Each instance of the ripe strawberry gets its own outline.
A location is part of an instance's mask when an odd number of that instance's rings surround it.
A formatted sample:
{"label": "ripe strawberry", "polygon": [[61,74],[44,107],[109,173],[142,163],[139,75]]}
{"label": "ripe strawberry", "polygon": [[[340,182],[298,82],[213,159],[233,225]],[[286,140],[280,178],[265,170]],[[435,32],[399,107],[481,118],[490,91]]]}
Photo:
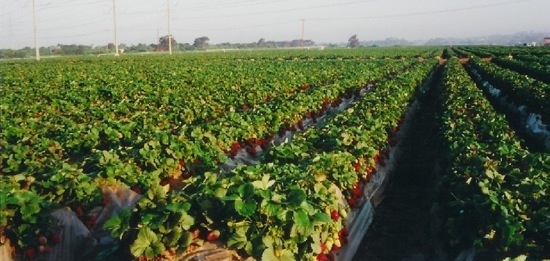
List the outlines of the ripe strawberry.
{"label": "ripe strawberry", "polygon": [[52,233],[51,240],[54,244],[59,244],[61,242],[61,238],[59,234],[55,233],[53,235]]}
{"label": "ripe strawberry", "polygon": [[355,171],[355,172],[359,172],[361,168],[361,164],[358,162],[356,162],[352,165]]}
{"label": "ripe strawberry", "polygon": [[24,252],[24,256],[29,259],[33,259],[35,258],[37,253],[36,254],[36,249],[33,247],[28,247],[26,248],[25,248]]}
{"label": "ripe strawberry", "polygon": [[348,203],[351,208],[356,208],[358,204],[357,199],[358,198],[352,197],[348,199]]}
{"label": "ripe strawberry", "polygon": [[85,222],[85,226],[89,229],[91,229],[96,226],[96,218],[94,217],[89,217]]}
{"label": "ripe strawberry", "polygon": [[75,211],[74,211],[77,217],[81,217],[84,216],[84,210],[82,206],[77,206],[79,207],[76,207]]}
{"label": "ripe strawberry", "polygon": [[131,190],[135,192],[136,193],[141,195],[142,193],[142,191],[140,187],[136,185],[135,184],[132,188],[131,186]]}
{"label": "ripe strawberry", "polygon": [[318,261],[329,261],[329,260],[326,255],[327,254],[322,253],[320,254],[318,254],[316,258],[317,260]]}
{"label": "ripe strawberry", "polygon": [[362,196],[362,188],[360,183],[359,182],[355,184],[352,190],[352,193],[354,197],[358,197],[357,198]]}
{"label": "ripe strawberry", "polygon": [[252,157],[256,157],[257,155],[256,147],[254,146],[249,146],[251,147],[247,147],[247,150],[246,148],[248,155],[249,153]]}
{"label": "ripe strawberry", "polygon": [[39,244],[42,245],[46,245],[48,242],[47,238],[44,236],[40,236],[38,239]]}
{"label": "ripe strawberry", "polygon": [[169,185],[170,181],[170,180],[169,178],[165,178],[163,179],[158,183],[162,186],[164,186]]}
{"label": "ripe strawberry", "polygon": [[199,228],[195,228],[197,229],[192,230],[192,238],[193,240],[199,238],[201,233],[199,232],[201,232]]}
{"label": "ripe strawberry", "polygon": [[189,179],[192,175],[192,172],[190,171],[183,171],[182,174],[182,178],[185,180]]}
{"label": "ripe strawberry", "polygon": [[109,197],[105,196],[103,196],[100,202],[101,205],[104,206],[108,205],[108,204],[110,201]]}
{"label": "ripe strawberry", "polygon": [[218,230],[214,230],[212,231],[208,234],[206,239],[208,240],[206,241],[214,241],[218,239],[220,235],[220,231]]}
{"label": "ripe strawberry", "polygon": [[332,210],[331,213],[331,219],[335,221],[337,221],[340,217],[339,212],[336,210]]}
{"label": "ripe strawberry", "polygon": [[319,253],[317,254],[321,254],[320,255],[325,253],[327,249],[325,243],[321,243],[321,249]]}
{"label": "ripe strawberry", "polygon": [[51,247],[47,245],[40,245],[39,248],[39,252],[42,253],[50,253],[51,251]]}

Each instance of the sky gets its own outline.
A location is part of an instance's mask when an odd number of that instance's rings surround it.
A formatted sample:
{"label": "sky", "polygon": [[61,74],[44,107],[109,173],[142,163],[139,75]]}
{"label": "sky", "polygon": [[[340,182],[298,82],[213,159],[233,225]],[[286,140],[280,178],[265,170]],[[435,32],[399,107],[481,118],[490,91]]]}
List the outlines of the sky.
{"label": "sky", "polygon": [[[196,37],[208,36],[211,43],[239,43],[256,42],[260,39],[277,41],[301,39],[303,30],[304,38],[320,43],[344,43],[355,33],[361,41],[380,40],[390,37],[403,38],[409,40],[427,40],[440,37],[474,37],[496,34],[510,34],[518,32],[550,32],[550,0],[299,0],[89,0],[34,0],[37,42],[39,46],[50,46],[60,44],[104,45],[115,42],[115,16],[117,41],[128,45],[157,43],[158,36],[168,35],[169,30],[178,43],[192,43]],[[33,26],[33,0],[0,0],[0,48],[21,48],[27,46],[34,47]]]}

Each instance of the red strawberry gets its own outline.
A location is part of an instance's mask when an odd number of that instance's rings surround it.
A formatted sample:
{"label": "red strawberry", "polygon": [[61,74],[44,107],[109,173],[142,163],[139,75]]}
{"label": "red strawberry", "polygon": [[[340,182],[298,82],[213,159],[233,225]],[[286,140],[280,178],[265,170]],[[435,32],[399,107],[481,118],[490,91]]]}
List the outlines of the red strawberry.
{"label": "red strawberry", "polygon": [[35,258],[37,253],[36,254],[36,249],[33,247],[27,247],[24,251],[24,256],[29,259],[33,259]]}
{"label": "red strawberry", "polygon": [[197,228],[195,229],[191,232],[192,234],[192,238],[195,239],[199,238],[200,236],[200,230],[201,229]]}
{"label": "red strawberry", "polygon": [[85,222],[85,226],[89,229],[90,229],[96,226],[96,219],[95,217],[92,217],[88,218]]}
{"label": "red strawberry", "polygon": [[82,207],[83,206],[80,206],[76,207],[75,211],[74,211],[77,217],[81,217],[84,216],[84,211]]}
{"label": "red strawberry", "polygon": [[332,210],[331,212],[331,216],[332,220],[337,221],[340,217],[339,212],[336,210]]}
{"label": "red strawberry", "polygon": [[256,157],[257,153],[255,146],[250,146],[252,147],[247,147],[247,151],[249,155],[250,154],[252,157]]}
{"label": "red strawberry", "polygon": [[326,246],[325,243],[321,243],[321,251],[317,254],[322,254],[326,252],[327,248],[326,250]]}
{"label": "red strawberry", "polygon": [[348,199],[348,204],[349,204],[351,208],[353,208],[357,207],[357,205],[358,203],[356,198],[354,197],[352,197]]}
{"label": "red strawberry", "polygon": [[182,174],[182,178],[185,180],[189,179],[192,175],[192,171],[183,171]]}
{"label": "red strawberry", "polygon": [[361,168],[361,164],[358,162],[357,162],[352,165],[355,171],[358,172],[359,172]]}
{"label": "red strawberry", "polygon": [[132,187],[131,186],[131,190],[135,192],[136,193],[141,195],[142,193],[142,191],[140,187],[136,185]]}
{"label": "red strawberry", "polygon": [[320,254],[318,254],[316,258],[317,260],[318,261],[329,261],[329,260],[326,255],[327,254],[322,253]]}
{"label": "red strawberry", "polygon": [[51,239],[51,241],[55,244],[59,244],[61,242],[61,238],[59,234],[55,233],[56,234],[52,234]]}
{"label": "red strawberry", "polygon": [[347,228],[343,228],[338,234],[339,239],[342,244],[347,244],[348,240],[348,233]]}
{"label": "red strawberry", "polygon": [[206,239],[208,240],[206,241],[214,241],[218,239],[220,235],[220,231],[218,230],[214,230],[212,231],[208,234]]}
{"label": "red strawberry", "polygon": [[50,253],[51,251],[51,247],[47,245],[40,245],[39,248],[39,252],[42,253]]}
{"label": "red strawberry", "polygon": [[355,184],[353,188],[352,193],[354,197],[361,197],[362,195],[362,190],[361,185],[359,182]]}
{"label": "red strawberry", "polygon": [[48,241],[46,237],[44,236],[40,236],[38,239],[39,244],[42,245],[46,245]]}
{"label": "red strawberry", "polygon": [[170,183],[170,179],[169,178],[165,178],[163,179],[158,183],[162,186],[165,186],[169,184]]}
{"label": "red strawberry", "polygon": [[108,204],[110,201],[109,197],[105,196],[103,196],[100,203],[102,206],[108,205]]}

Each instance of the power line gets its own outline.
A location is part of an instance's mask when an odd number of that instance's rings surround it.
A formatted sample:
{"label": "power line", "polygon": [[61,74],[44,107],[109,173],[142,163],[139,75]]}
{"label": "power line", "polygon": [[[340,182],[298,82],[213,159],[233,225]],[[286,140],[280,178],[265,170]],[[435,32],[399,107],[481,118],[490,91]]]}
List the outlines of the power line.
{"label": "power line", "polygon": [[534,1],[532,0],[517,0],[513,1],[491,4],[481,5],[459,8],[455,8],[451,9],[428,11],[418,12],[398,14],[381,15],[373,16],[350,17],[332,18],[310,18],[307,20],[316,21],[326,21],[345,20],[368,19],[390,18],[407,17],[428,15],[435,14],[457,12],[466,11],[478,9],[483,9],[498,6],[513,4],[523,2]]}
{"label": "power line", "polygon": [[[238,17],[247,16],[252,16],[269,14],[273,14],[289,12],[303,10],[311,10],[331,7],[340,6],[351,5],[363,3],[367,1],[352,1],[354,2],[349,2],[334,4],[329,4],[313,6],[303,7],[297,7],[277,10],[263,11],[248,12],[246,13],[232,14],[204,17],[206,16],[196,17],[198,16],[192,17],[186,17],[189,19],[193,19],[216,18]],[[369,0],[372,1],[374,0]]]}
{"label": "power line", "polygon": [[36,19],[35,12],[35,0],[32,0],[32,5],[33,23],[33,32],[34,36],[35,52],[35,58],[38,62],[40,60],[40,56],[38,44],[37,37]]}

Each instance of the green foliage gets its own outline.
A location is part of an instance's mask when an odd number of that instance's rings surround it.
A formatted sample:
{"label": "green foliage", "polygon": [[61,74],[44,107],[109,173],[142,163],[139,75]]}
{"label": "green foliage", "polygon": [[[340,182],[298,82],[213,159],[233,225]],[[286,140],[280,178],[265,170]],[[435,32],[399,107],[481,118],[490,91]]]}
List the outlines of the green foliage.
{"label": "green foliage", "polygon": [[450,59],[444,72],[443,94],[441,98],[443,111],[442,116],[443,136],[449,148],[449,166],[441,182],[448,190],[442,191],[441,197],[447,220],[446,226],[454,248],[475,246],[479,248],[494,248],[505,255],[517,253],[540,253],[549,224],[543,220],[550,214],[548,198],[544,198],[550,169],[547,163],[550,159],[547,154],[530,153],[520,146],[520,142],[508,125],[504,117],[495,111],[460,64],[457,59]]}

